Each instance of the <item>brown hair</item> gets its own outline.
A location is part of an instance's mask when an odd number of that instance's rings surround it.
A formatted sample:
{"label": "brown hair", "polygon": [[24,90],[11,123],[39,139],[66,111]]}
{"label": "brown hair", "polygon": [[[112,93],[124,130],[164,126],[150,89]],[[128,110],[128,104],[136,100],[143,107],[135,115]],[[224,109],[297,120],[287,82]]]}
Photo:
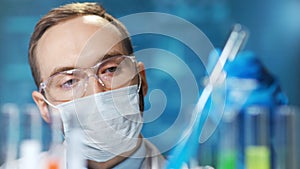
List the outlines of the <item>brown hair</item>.
{"label": "brown hair", "polygon": [[78,16],[89,15],[97,15],[105,19],[113,24],[118,29],[125,39],[123,39],[123,44],[128,53],[128,54],[132,54],[133,50],[130,38],[128,33],[124,25],[119,21],[115,18],[108,14],[102,6],[96,3],[91,3],[88,2],[84,3],[73,3],[64,5],[57,8],[52,9],[51,11],[41,18],[39,22],[35,25],[34,31],[31,37],[30,41],[28,54],[32,75],[34,79],[36,85],[39,89],[39,84],[41,81],[40,71],[38,66],[36,52],[36,47],[39,40],[47,30],[49,28],[59,23],[64,21]]}

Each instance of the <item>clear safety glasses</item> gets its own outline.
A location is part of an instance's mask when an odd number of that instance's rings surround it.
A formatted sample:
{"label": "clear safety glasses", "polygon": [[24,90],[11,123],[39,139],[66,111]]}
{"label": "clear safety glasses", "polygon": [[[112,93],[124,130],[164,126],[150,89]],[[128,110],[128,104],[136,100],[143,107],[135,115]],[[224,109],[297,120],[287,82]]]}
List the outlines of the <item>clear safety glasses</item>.
{"label": "clear safety glasses", "polygon": [[45,81],[40,84],[39,90],[42,94],[43,90],[47,96],[47,100],[56,102],[63,101],[69,101],[84,96],[88,85],[88,81],[90,77],[96,78],[101,85],[107,90],[111,90],[130,85],[138,73],[135,57],[133,56],[120,55],[108,58],[102,61],[94,66],[89,68],[79,69],[75,69],[59,72],[51,76]]}

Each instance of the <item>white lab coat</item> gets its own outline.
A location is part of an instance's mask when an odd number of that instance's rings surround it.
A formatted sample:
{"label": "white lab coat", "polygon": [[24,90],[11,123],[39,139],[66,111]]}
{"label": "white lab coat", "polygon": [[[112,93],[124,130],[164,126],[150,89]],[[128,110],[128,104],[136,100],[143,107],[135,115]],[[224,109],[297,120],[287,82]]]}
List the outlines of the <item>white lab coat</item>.
{"label": "white lab coat", "polygon": [[[151,143],[148,140],[144,139],[143,138],[146,151],[146,156],[143,162],[142,163],[141,169],[160,169],[164,168],[165,162],[166,164],[166,159],[162,156],[157,148]],[[12,162],[7,163],[5,168],[4,165],[0,167],[0,169],[20,169],[24,169],[24,165],[25,161],[24,159],[20,159]],[[39,169],[47,169],[47,167],[45,165],[49,155],[47,152],[42,152],[36,160],[38,160],[39,164],[40,165],[36,168]],[[66,157],[66,153],[64,149],[60,152],[62,153],[62,157],[64,158]],[[64,167],[60,167],[66,169],[66,165],[64,164],[60,164]],[[62,160],[60,161],[64,161],[66,160]]]}
{"label": "white lab coat", "polygon": [[[160,154],[158,149],[150,142],[148,140],[144,139],[146,149],[147,153],[147,154],[144,161],[143,160],[142,167],[140,168],[145,169],[160,169],[164,168],[164,166],[166,162],[165,158],[161,155]],[[158,154],[160,155],[156,155],[157,154]]]}

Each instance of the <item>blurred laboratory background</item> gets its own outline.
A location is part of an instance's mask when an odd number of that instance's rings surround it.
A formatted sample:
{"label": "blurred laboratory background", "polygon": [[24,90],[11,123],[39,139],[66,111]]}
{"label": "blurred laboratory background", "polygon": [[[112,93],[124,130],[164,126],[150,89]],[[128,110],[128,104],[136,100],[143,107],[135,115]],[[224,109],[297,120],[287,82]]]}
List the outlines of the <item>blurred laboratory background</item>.
{"label": "blurred laboratory background", "polygon": [[[160,12],[174,15],[182,18],[198,27],[207,37],[215,48],[222,49],[234,24],[239,23],[247,27],[250,33],[244,50],[251,51],[256,55],[266,69],[277,81],[288,100],[288,104],[295,106],[300,106],[300,65],[300,0],[267,0],[263,1],[257,0],[144,0],[98,0],[93,2],[97,2],[103,5],[109,13],[117,18],[136,13],[145,12]],[[0,55],[1,59],[0,66],[0,105],[7,103],[15,103],[21,112],[25,112],[25,108],[33,102],[31,95],[32,91],[37,89],[32,78],[27,57],[29,39],[37,21],[52,8],[74,1],[68,0],[50,0],[46,1],[24,0],[2,0],[0,7],[0,19],[1,23],[0,30]],[[150,98],[151,94],[146,96],[146,110],[151,108],[151,100],[155,104],[159,98],[163,98],[167,101],[164,109],[160,116],[144,125],[143,132],[144,136],[150,138],[164,132],[173,124],[181,107],[181,94],[177,83],[172,74],[154,69],[149,69],[146,73],[148,74],[149,92],[153,91],[153,99]],[[137,51],[149,48],[156,48],[168,51],[179,57],[191,69],[197,80],[200,94],[203,86],[202,81],[206,73],[202,63],[189,47],[173,38],[154,34],[145,34],[132,37],[134,49]],[[43,137],[43,149],[48,149],[51,138],[51,130],[44,121],[42,125]],[[171,142],[172,135],[178,135],[178,130],[174,129],[164,141],[152,140],[161,150]],[[1,146],[1,164],[4,160],[5,142],[6,134],[0,136]],[[205,165],[214,165],[218,163],[208,156],[207,158],[199,157]],[[26,139],[26,123],[21,123],[21,138]],[[214,153],[216,151],[213,147],[203,147],[203,151]],[[1,122],[1,126],[4,130],[8,123],[3,116]],[[166,66],[174,67],[172,62],[165,61]],[[175,67],[173,73],[180,73],[180,67]],[[250,120],[246,120],[249,126],[256,125]],[[191,105],[197,101],[193,97],[190,101]],[[166,150],[164,155],[169,155],[170,150]],[[249,115],[242,119],[254,118]],[[189,106],[183,108],[188,111]],[[251,151],[247,154],[251,157]],[[85,2],[79,0],[75,2]],[[251,112],[253,109],[246,110]],[[159,91],[163,91],[162,95]]]}

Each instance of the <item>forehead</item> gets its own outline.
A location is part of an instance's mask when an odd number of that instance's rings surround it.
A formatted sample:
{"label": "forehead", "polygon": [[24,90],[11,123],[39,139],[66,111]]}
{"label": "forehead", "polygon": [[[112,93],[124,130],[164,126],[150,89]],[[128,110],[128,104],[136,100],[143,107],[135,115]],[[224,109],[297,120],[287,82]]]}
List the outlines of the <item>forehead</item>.
{"label": "forehead", "polygon": [[85,16],[79,16],[60,23],[48,29],[38,42],[36,50],[37,61],[40,71],[42,80],[44,80],[51,75],[52,71],[60,67],[88,67],[93,65],[103,57],[110,52],[117,53],[124,53],[123,45],[119,42],[124,38],[117,28],[102,17],[93,15],[87,15]]}

